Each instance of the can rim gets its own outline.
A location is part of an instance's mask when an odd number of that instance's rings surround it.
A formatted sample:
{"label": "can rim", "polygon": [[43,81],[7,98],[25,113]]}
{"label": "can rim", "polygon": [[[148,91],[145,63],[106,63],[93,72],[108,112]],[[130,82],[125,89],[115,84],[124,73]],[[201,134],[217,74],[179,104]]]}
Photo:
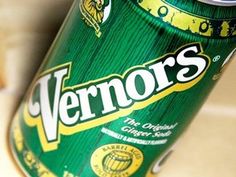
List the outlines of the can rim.
{"label": "can rim", "polygon": [[198,1],[209,4],[219,6],[236,6],[236,0],[198,0]]}
{"label": "can rim", "polygon": [[[143,13],[143,11],[148,19],[149,17],[152,23],[158,23],[160,22],[179,30],[192,33],[192,34],[196,35],[210,38],[215,39],[236,37],[236,29],[232,27],[236,21],[236,17],[224,18],[216,18],[189,13],[188,11],[183,10],[180,8],[171,4],[165,0],[144,0],[140,2],[136,0],[128,0],[132,8],[133,6],[135,11],[136,9],[138,13]],[[229,10],[234,10],[235,7],[233,7]],[[230,9],[222,8],[226,11]],[[161,13],[160,9],[164,10]],[[172,17],[175,16],[175,18]]]}

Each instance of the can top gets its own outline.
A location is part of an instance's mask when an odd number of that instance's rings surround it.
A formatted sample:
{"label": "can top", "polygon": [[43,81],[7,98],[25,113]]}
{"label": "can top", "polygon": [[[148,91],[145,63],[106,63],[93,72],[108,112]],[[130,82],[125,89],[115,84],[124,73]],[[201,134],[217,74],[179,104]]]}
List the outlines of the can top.
{"label": "can top", "polygon": [[[215,1],[221,1],[219,0],[187,0],[189,1],[181,0],[177,1],[173,0],[129,0],[137,9],[141,9],[140,14],[154,20],[151,22],[163,22],[168,25],[179,30],[192,33],[195,35],[201,36],[218,39],[221,38],[227,38],[236,37],[236,27],[235,29],[236,21],[236,6],[232,7],[231,8],[225,7],[219,6],[221,5],[216,6],[208,5],[200,2]],[[234,2],[236,4],[236,0],[232,1],[233,0],[227,2]],[[221,0],[222,2],[227,0]]]}
{"label": "can top", "polygon": [[209,4],[220,6],[236,6],[236,0],[198,0],[198,1]]}

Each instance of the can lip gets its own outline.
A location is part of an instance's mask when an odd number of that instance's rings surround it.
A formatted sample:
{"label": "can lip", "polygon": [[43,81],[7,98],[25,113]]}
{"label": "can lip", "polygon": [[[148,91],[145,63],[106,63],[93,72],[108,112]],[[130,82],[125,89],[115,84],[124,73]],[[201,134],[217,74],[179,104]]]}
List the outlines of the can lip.
{"label": "can lip", "polygon": [[[236,17],[228,17],[216,18],[208,16],[202,15],[198,15],[184,10],[180,7],[173,5],[165,0],[142,0],[140,3],[136,0],[128,0],[134,9],[148,19],[153,23],[163,23],[176,29],[199,36],[207,37],[213,39],[223,39],[236,37],[236,30],[233,25],[234,25],[236,21]],[[234,12],[235,7],[229,8],[223,8],[222,11],[224,12],[229,10]],[[208,8],[216,8],[212,6]]]}
{"label": "can lip", "polygon": [[232,6],[236,6],[236,0],[198,0],[198,1],[209,4],[219,6],[230,6],[228,7]]}

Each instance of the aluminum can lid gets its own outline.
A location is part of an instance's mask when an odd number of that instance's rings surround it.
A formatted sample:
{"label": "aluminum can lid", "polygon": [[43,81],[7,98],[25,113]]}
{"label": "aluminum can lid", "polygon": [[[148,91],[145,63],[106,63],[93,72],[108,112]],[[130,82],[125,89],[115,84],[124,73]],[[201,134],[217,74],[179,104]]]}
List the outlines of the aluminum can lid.
{"label": "aluminum can lid", "polygon": [[198,0],[198,1],[209,4],[220,6],[236,6],[236,0]]}

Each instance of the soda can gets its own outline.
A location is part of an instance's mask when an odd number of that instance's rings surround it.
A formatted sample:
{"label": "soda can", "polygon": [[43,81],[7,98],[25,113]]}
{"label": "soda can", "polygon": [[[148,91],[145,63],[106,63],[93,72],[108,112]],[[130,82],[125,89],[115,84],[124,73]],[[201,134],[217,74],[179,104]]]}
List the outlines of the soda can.
{"label": "soda can", "polygon": [[173,0],[83,0],[75,1],[57,37],[39,70],[15,117],[11,130],[10,139],[12,151],[19,165],[27,176],[38,177],[98,177],[153,177],[159,170],[159,164],[178,138],[190,123],[214,86],[231,59],[236,47],[236,6],[227,7],[211,5],[197,1]]}

